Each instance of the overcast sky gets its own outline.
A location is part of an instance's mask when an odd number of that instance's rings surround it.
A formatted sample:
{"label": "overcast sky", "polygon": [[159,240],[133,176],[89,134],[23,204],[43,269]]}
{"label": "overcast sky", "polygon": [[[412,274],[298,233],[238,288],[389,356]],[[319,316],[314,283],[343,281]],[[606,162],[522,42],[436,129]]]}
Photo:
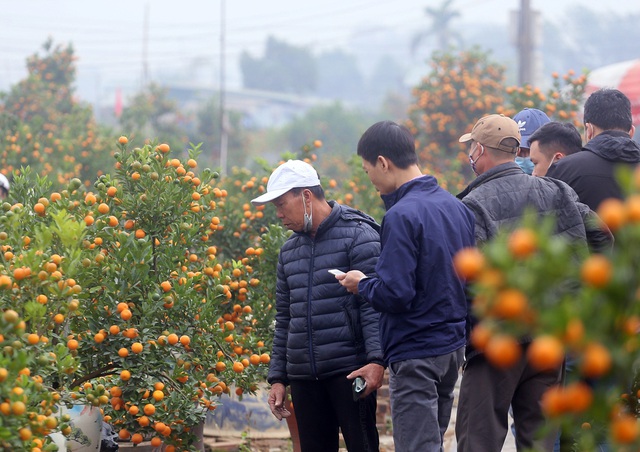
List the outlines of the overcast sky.
{"label": "overcast sky", "polygon": [[[184,66],[200,57],[201,64],[218,65],[220,60],[221,11],[220,0],[0,0],[0,90],[5,90],[25,75],[25,58],[37,51],[49,35],[58,43],[73,43],[76,52],[79,76],[92,77],[102,83],[115,80],[140,80],[143,69],[144,42],[147,42],[146,56],[150,72]],[[258,55],[262,51],[266,37],[273,35],[292,44],[305,44],[315,51],[342,46],[356,31],[364,36],[390,29],[416,29],[429,24],[423,10],[427,6],[439,7],[443,0],[324,0],[320,1],[290,0],[226,0],[226,52],[230,66],[244,49]],[[519,8],[520,0],[455,0],[453,7],[463,15],[454,23],[465,24],[481,21],[507,23],[509,11]],[[576,0],[531,0],[532,8],[541,11],[545,19],[560,23],[567,7],[576,4]],[[599,0],[581,0],[580,4],[594,10],[614,10],[618,13],[640,13],[640,0],[617,0],[610,2]],[[230,68],[227,85],[240,85],[238,70]],[[144,26],[148,8],[148,27]]]}

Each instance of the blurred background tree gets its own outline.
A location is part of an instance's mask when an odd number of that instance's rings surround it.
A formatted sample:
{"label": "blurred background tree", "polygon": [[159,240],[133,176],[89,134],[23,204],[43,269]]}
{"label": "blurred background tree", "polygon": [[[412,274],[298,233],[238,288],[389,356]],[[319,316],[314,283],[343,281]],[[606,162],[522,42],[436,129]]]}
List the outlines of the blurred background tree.
{"label": "blurred background tree", "polygon": [[110,153],[104,137],[106,133],[95,121],[92,108],[89,104],[80,102],[74,97],[75,67],[73,46],[55,45],[49,39],[42,47],[43,55],[36,53],[27,59],[28,76],[12,87],[9,92],[0,95],[0,122],[3,146],[0,152],[0,166],[6,174],[23,166],[29,165],[40,174],[48,174],[52,181],[63,184],[73,177],[79,177],[87,181],[95,177],[106,166]]}
{"label": "blurred background tree", "polygon": [[458,138],[470,129],[479,118],[489,113],[500,113],[504,111],[504,68],[490,60],[488,53],[476,48],[469,51],[463,51],[456,54],[434,52],[430,65],[431,71],[413,90],[413,103],[409,109],[409,118],[407,125],[416,138],[416,147],[424,170],[436,176],[444,187],[454,191],[460,190],[471,177],[467,155],[463,146],[458,143]]}
{"label": "blurred background tree", "polygon": [[240,58],[240,67],[242,72],[243,82],[246,88],[265,90],[297,94],[310,93],[316,89],[317,81],[317,73],[316,62],[310,51],[303,47],[295,46],[279,40],[271,36],[267,40],[263,57],[253,57],[247,52],[243,52]]}

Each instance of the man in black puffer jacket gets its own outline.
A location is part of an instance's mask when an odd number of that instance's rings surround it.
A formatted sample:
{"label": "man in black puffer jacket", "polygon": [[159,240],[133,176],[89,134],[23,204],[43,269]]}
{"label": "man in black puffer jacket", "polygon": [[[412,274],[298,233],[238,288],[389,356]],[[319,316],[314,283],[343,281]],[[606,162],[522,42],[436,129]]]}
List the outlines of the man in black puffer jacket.
{"label": "man in black puffer jacket", "polygon": [[546,176],[563,181],[573,188],[579,197],[580,201],[596,211],[602,201],[608,198],[623,198],[623,193],[616,179],[616,171],[618,167],[633,167],[640,162],[640,144],[632,140],[636,128],[633,126],[630,101],[623,93],[615,89],[600,89],[589,96],[584,107],[584,119],[587,143],[581,151],[560,160],[549,168]]}
{"label": "man in black puffer jacket", "polygon": [[[289,415],[285,408],[286,386],[290,387],[303,452],[314,451],[323,452],[339,450],[339,429],[341,429],[348,451],[378,451],[378,435],[376,427],[376,390],[381,386],[384,370],[379,338],[378,315],[360,296],[349,294],[329,271],[335,269],[345,272],[354,267],[373,274],[380,251],[379,227],[373,219],[360,211],[326,200],[316,172],[310,164],[297,160],[290,160],[276,169],[269,179],[266,193],[251,202],[256,206],[272,201],[284,226],[294,232],[281,249],[277,269],[275,336],[268,376],[270,385],[269,406],[278,420]],[[346,376],[357,369],[366,381],[366,389],[356,402],[352,395],[352,382]]]}

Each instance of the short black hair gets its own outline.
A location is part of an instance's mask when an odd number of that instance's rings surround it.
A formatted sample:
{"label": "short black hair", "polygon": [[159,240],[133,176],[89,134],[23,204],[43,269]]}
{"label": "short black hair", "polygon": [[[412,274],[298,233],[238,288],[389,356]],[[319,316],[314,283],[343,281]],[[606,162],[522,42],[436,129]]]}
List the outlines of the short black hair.
{"label": "short black hair", "polygon": [[415,148],[415,140],[411,133],[407,128],[392,121],[382,121],[374,124],[366,130],[359,140],[357,148],[357,155],[373,165],[375,165],[378,156],[382,156],[388,159],[397,167],[401,169],[405,169],[414,164],[418,164],[418,160]]}
{"label": "short black hair", "polygon": [[577,152],[582,149],[582,139],[579,132],[573,124],[569,123],[564,123],[553,121],[538,128],[529,138],[529,143],[538,142],[544,153],[547,154],[546,150],[553,149],[563,153],[565,155],[569,155]]}
{"label": "short black hair", "polygon": [[325,195],[324,190],[321,185],[316,185],[318,186],[306,187],[300,187],[291,189],[290,192],[292,195],[296,195],[301,193],[302,191],[306,189],[310,190],[314,197],[320,200],[321,200],[325,199]]}
{"label": "short black hair", "polygon": [[627,96],[617,89],[603,88],[592,93],[585,102],[583,119],[585,124],[589,123],[603,130],[621,130],[627,132],[630,130],[633,124],[631,110],[631,103]]}

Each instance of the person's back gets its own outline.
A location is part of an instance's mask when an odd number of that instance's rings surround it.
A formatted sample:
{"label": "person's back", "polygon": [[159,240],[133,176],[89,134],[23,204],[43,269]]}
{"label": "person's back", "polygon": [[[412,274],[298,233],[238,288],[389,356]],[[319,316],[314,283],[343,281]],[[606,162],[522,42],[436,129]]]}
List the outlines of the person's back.
{"label": "person's back", "polygon": [[476,214],[476,241],[480,244],[496,236],[499,231],[509,231],[518,226],[527,208],[534,210],[543,216],[553,216],[556,220],[556,232],[578,240],[586,240],[586,230],[576,195],[570,187],[561,181],[544,177],[533,177],[523,173],[516,163],[504,163],[485,172],[472,182],[467,190],[459,195],[463,203]]}
{"label": "person's back", "polygon": [[453,393],[464,351],[467,302],[463,284],[454,272],[453,257],[460,249],[474,245],[473,230],[474,216],[463,204],[441,188],[434,177],[423,175],[418,164],[414,138],[408,129],[390,121],[381,121],[371,126],[361,137],[357,149],[364,170],[384,201],[387,210],[381,228],[381,251],[374,275],[352,270],[337,278],[350,292],[360,294],[380,315],[380,337],[389,371],[389,386],[395,449],[401,451],[441,451],[453,404]]}
{"label": "person's back", "polygon": [[[473,215],[452,195],[439,187],[435,178],[425,176],[408,182],[391,194],[381,195],[387,209],[382,225],[381,240],[387,252],[382,254],[376,266],[379,280],[396,282],[391,293],[384,293],[383,287],[373,285],[369,293],[371,302],[380,313],[380,332],[386,359],[391,362],[449,353],[463,346],[465,342],[465,325],[466,309],[462,285],[452,285],[451,280],[455,281],[455,274],[450,258],[451,247],[459,249],[470,245],[469,236],[473,230]],[[400,243],[395,240],[386,240],[387,236],[396,234],[411,242],[415,253],[415,260],[403,259],[400,250],[392,248]],[[398,279],[398,275],[405,275],[407,280]],[[415,274],[415,280],[408,279]]]}
{"label": "person's back", "polygon": [[587,204],[594,212],[603,200],[611,197],[620,199],[624,195],[616,179],[618,168],[625,166],[632,167],[640,162],[640,144],[632,140],[635,129],[632,123],[631,111],[629,99],[620,91],[612,89],[602,89],[593,93],[585,103],[584,112],[585,131],[587,142],[582,151],[563,158],[548,169],[547,176],[561,180],[570,185],[577,193],[581,202]]}
{"label": "person's back", "polygon": [[[577,197],[567,185],[560,182],[526,175],[514,161],[520,142],[520,133],[514,120],[496,114],[483,117],[475,124],[471,132],[460,137],[459,142],[469,143],[469,160],[474,173],[478,176],[458,197],[476,216],[476,242],[480,245],[493,237],[500,231],[513,229],[522,218],[526,208],[532,208],[545,215],[559,214],[558,230],[586,242],[585,226],[580,215]],[[466,358],[460,390],[456,427],[458,452],[493,452],[501,449],[507,433],[509,408],[512,406],[516,433],[516,445],[518,449],[552,450],[556,435],[550,430],[540,439],[536,433],[546,423],[540,405],[543,392],[561,381],[561,368],[543,371],[532,368],[524,356],[508,369],[498,369],[489,362],[481,351],[475,350],[469,345],[465,352]],[[476,320],[470,312],[468,328],[472,328]],[[522,342],[526,348],[527,338],[521,338]]]}

